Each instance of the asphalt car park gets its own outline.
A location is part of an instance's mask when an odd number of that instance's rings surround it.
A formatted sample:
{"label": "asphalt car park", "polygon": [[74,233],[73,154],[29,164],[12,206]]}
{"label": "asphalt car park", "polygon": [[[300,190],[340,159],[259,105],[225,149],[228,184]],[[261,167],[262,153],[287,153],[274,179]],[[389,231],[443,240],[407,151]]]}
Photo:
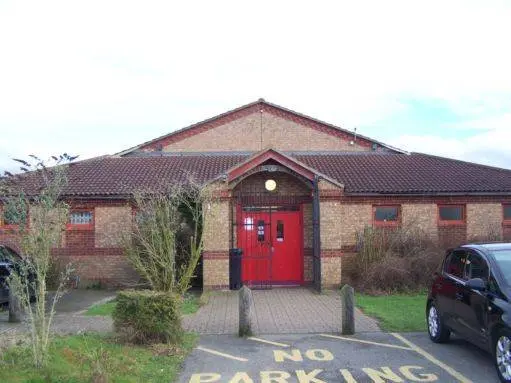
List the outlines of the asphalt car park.
{"label": "asphalt car park", "polygon": [[270,335],[247,338],[223,335],[202,336],[198,345],[186,360],[179,381],[183,383],[225,382],[234,383],[275,383],[298,382],[302,383],[343,382],[351,383],[376,382],[498,382],[498,378],[490,355],[462,339],[454,337],[448,344],[433,344],[426,333],[397,334],[389,333],[361,333],[354,336],[343,336],[332,334]]}

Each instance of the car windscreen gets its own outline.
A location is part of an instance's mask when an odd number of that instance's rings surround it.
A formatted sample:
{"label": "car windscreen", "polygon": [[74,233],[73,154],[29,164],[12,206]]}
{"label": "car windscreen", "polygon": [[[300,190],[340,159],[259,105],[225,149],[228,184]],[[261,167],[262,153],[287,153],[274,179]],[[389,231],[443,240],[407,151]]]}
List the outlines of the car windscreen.
{"label": "car windscreen", "polygon": [[491,252],[491,253],[496,261],[502,274],[506,281],[508,285],[511,285],[511,250],[495,250]]}

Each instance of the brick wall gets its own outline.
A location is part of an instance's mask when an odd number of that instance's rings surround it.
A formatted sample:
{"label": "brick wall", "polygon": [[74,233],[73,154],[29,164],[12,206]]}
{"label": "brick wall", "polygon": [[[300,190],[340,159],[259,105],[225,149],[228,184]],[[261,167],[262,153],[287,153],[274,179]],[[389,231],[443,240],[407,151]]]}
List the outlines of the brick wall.
{"label": "brick wall", "polygon": [[340,204],[340,214],[338,220],[340,223],[338,229],[341,235],[341,242],[343,247],[355,246],[357,239],[356,233],[363,230],[364,226],[372,224],[372,204],[362,203],[364,204]]}
{"label": "brick wall", "polygon": [[73,274],[80,277],[79,287],[87,287],[96,282],[100,282],[102,285],[122,287],[132,286],[139,280],[139,276],[126,260],[124,254],[100,254],[68,255],[70,252],[63,252],[57,255],[56,262],[62,267],[70,263],[74,269]]}
{"label": "brick wall", "polygon": [[132,208],[129,204],[125,206],[101,206],[95,207],[94,216],[95,214],[95,247],[116,247],[120,246],[124,235],[129,232],[132,219]]}
{"label": "brick wall", "polygon": [[323,288],[337,288],[341,285],[342,267],[342,258],[339,253],[339,256],[324,256],[322,251],[321,264],[321,273],[322,279],[321,284]]}
{"label": "brick wall", "polygon": [[427,234],[432,240],[438,240],[437,205],[429,203],[416,203],[414,204],[406,203],[401,205],[402,224],[406,226],[415,226],[420,230]]}
{"label": "brick wall", "polygon": [[213,200],[207,204],[204,214],[204,226],[203,230],[204,250],[207,251],[226,251],[229,249],[230,241],[230,227],[229,202],[224,200]]}
{"label": "brick wall", "polygon": [[209,258],[206,253],[203,260],[203,286],[205,290],[214,289],[224,289],[229,287],[229,259],[226,253],[227,259],[217,258]]}
{"label": "brick wall", "polygon": [[324,249],[340,249],[342,245],[341,233],[340,231],[341,223],[343,223],[342,216],[342,205],[337,201],[320,201],[320,226],[321,248]]}
{"label": "brick wall", "polygon": [[255,112],[198,134],[180,140],[164,146],[163,150],[175,152],[184,151],[257,151],[270,147],[277,150],[308,150],[357,151],[370,150],[370,147],[357,144],[350,145],[349,140],[334,136],[330,134],[318,131],[294,121],[265,112],[262,113],[262,144],[261,140],[261,113]]}
{"label": "brick wall", "polygon": [[[324,285],[332,285],[340,283],[350,269],[350,257],[354,257],[353,250],[356,243],[356,233],[372,223],[372,205],[382,203],[401,204],[402,225],[414,224],[438,240],[444,246],[451,246],[490,235],[496,231],[511,241],[511,227],[502,225],[502,203],[510,200],[485,197],[460,197],[438,198],[427,197],[385,198],[351,197],[342,195],[337,198],[327,198],[321,201],[321,241]],[[119,232],[131,222],[131,208],[123,201],[90,201],[72,202],[72,207],[94,210],[95,224],[91,230],[66,230],[63,246],[54,250],[54,254],[64,260],[71,260],[78,265],[77,271],[83,280],[104,280],[111,284],[137,278],[127,263],[119,246]],[[204,269],[204,288],[226,287],[228,283],[228,250],[230,246],[231,226],[229,210],[231,202],[226,198],[216,198],[205,207],[204,241],[205,246]],[[466,224],[459,225],[439,226],[437,220],[437,203],[466,203]],[[304,276],[306,283],[312,279],[312,207],[309,202],[303,206],[304,229]],[[311,191],[304,184],[285,174],[276,180],[281,184],[281,192],[309,193]],[[15,231],[5,226],[0,226],[0,243],[20,253],[19,245]],[[251,182],[260,186],[266,177],[254,175]],[[216,186],[219,191],[227,191],[227,184],[220,183]]]}
{"label": "brick wall", "polygon": [[498,240],[502,238],[502,205],[498,203],[480,203],[470,204],[470,203],[466,205],[467,215],[467,237],[469,241]]}

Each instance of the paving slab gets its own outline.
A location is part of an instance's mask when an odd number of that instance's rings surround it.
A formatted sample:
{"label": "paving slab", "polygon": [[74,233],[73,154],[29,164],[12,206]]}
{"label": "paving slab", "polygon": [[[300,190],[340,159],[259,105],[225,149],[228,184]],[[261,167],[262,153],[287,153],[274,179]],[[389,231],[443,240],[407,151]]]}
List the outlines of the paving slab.
{"label": "paving slab", "polygon": [[[341,330],[341,302],[339,294],[333,291],[329,291],[319,294],[307,288],[275,288],[270,290],[253,290],[255,318],[254,330],[256,334],[314,333],[321,332],[335,333]],[[200,334],[236,334],[238,330],[238,291],[225,291],[223,292],[216,292],[211,295],[207,304],[199,309],[196,313],[185,317],[183,321],[183,327],[189,331],[194,331]],[[356,310],[355,317],[356,332],[380,331],[377,321],[363,314],[360,310]]]}

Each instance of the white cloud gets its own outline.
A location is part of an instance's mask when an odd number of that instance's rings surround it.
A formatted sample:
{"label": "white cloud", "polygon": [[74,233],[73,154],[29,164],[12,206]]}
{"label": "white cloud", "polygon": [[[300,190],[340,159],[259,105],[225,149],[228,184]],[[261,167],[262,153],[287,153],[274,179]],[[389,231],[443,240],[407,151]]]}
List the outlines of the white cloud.
{"label": "white cloud", "polygon": [[391,139],[390,143],[397,147],[404,148],[411,151],[434,154],[441,156],[489,165],[511,169],[511,152],[509,149],[509,142],[511,142],[511,128],[494,128],[466,138],[444,138],[436,136],[404,135]]}
{"label": "white cloud", "polygon": [[[493,116],[504,114],[511,91],[511,51],[507,48],[511,31],[511,8],[508,2],[429,1],[420,3],[407,1],[314,2],[306,1],[261,1],[249,4],[237,1],[172,2],[90,1],[83,3],[64,1],[29,2],[3,1],[0,6],[0,169],[10,156],[25,156],[33,151],[43,155],[66,151],[87,156],[117,151],[262,97],[268,100],[327,121],[350,128],[384,119],[390,120],[403,109],[398,100],[408,97],[444,100],[463,116],[473,119],[484,117],[477,109],[481,103],[488,112],[488,97],[492,94]],[[492,127],[500,131],[499,117]],[[432,153],[439,153],[436,145],[431,145]]]}

